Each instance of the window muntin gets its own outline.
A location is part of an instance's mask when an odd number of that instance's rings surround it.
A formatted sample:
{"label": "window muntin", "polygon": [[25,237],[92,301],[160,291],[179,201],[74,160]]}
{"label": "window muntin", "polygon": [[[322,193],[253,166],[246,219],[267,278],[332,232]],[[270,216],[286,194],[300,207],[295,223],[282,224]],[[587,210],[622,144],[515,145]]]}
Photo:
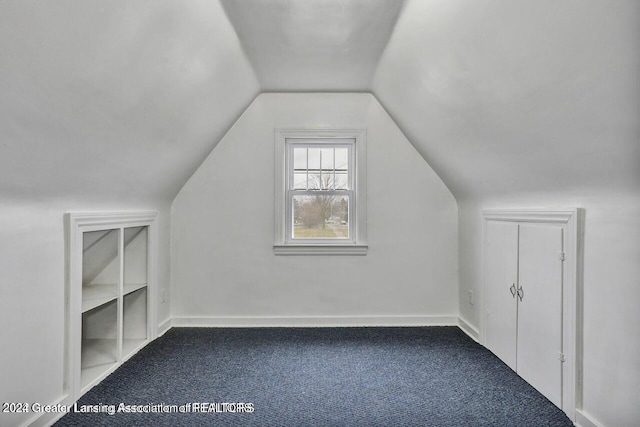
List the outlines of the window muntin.
{"label": "window muntin", "polygon": [[354,139],[339,139],[335,138],[325,139],[287,138],[285,142],[286,146],[286,157],[285,166],[287,178],[286,183],[286,241],[292,243],[354,243],[355,218],[354,214],[355,206]]}

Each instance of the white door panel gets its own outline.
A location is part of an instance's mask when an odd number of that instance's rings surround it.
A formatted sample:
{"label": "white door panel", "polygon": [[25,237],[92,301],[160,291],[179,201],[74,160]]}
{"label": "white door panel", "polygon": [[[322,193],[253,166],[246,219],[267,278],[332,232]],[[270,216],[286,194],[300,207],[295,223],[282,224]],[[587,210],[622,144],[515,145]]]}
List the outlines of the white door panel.
{"label": "white door panel", "polygon": [[521,224],[519,232],[519,285],[521,298],[518,304],[517,343],[517,373],[538,390],[557,406],[562,408],[562,363],[558,354],[562,352],[562,262],[559,255],[562,251],[563,231],[561,227],[542,224]]}
{"label": "white door panel", "polygon": [[518,250],[518,225],[513,223],[494,221],[489,221],[486,226],[485,255],[485,279],[487,294],[485,299],[486,331],[486,346],[512,369],[516,371],[516,334],[517,304],[513,293],[517,284]]}

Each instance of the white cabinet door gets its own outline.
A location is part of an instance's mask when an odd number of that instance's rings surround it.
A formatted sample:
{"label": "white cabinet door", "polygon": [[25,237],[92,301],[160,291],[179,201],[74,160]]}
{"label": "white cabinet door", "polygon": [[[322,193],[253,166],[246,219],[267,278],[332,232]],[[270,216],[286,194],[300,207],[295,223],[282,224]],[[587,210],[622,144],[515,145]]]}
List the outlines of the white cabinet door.
{"label": "white cabinet door", "polygon": [[517,305],[514,294],[517,284],[518,250],[518,225],[514,223],[495,221],[489,221],[486,226],[485,269],[485,279],[487,294],[485,299],[486,307],[486,346],[512,369],[516,371],[516,345]]}
{"label": "white cabinet door", "polygon": [[517,373],[556,405],[562,408],[562,363],[559,357],[562,350],[562,262],[559,256],[563,249],[563,229],[559,226],[540,224],[521,224],[519,234],[519,283],[522,297],[518,304],[517,349]]}

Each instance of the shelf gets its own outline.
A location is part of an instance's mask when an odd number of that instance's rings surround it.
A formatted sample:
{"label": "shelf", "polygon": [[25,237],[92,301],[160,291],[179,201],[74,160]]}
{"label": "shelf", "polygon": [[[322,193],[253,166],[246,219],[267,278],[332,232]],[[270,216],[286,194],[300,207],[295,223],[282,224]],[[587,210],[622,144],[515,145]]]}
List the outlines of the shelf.
{"label": "shelf", "polygon": [[89,368],[83,368],[81,371],[81,384],[80,386],[81,390],[88,386],[93,382],[112,369],[116,367],[117,363],[113,362],[111,363],[97,366]]}
{"label": "shelf", "polygon": [[82,313],[86,312],[102,305],[116,299],[118,295],[117,284],[100,284],[98,285],[86,285],[82,287]]}
{"label": "shelf", "polygon": [[[100,285],[87,285],[82,287],[82,313],[84,313],[106,303],[116,299],[118,294],[117,289],[117,285],[113,284],[102,284]],[[124,286],[123,294],[126,295],[146,287],[147,283],[138,283],[136,284],[128,284]]]}
{"label": "shelf", "polygon": [[123,359],[127,359],[134,354],[141,348],[142,348],[147,341],[147,338],[139,338],[135,339],[123,339],[123,345],[122,349]]}
{"label": "shelf", "polygon": [[148,339],[147,304],[148,291],[146,286],[124,296],[123,301],[123,338],[122,353],[124,359],[139,349]]}
{"label": "shelf", "polygon": [[65,348],[66,362],[68,366],[65,383],[69,385],[69,397],[74,401],[100,382],[151,341],[155,336],[155,330],[151,329],[150,316],[154,307],[150,303],[154,285],[155,258],[151,255],[157,253],[157,241],[155,225],[156,212],[96,212],[92,213],[71,213],[67,215],[68,224],[69,260],[68,267],[69,275],[68,316],[69,320],[68,343]]}
{"label": "shelf", "polygon": [[142,227],[130,227],[124,229],[124,281],[125,285],[139,283],[147,283],[148,253],[148,227],[144,226]]}
{"label": "shelf", "polygon": [[88,385],[117,364],[117,340],[112,338],[104,339],[82,339],[81,367],[81,389]]}
{"label": "shelf", "polygon": [[123,291],[123,295],[127,295],[138,290],[143,288],[147,286],[147,284],[145,283],[140,283],[138,284],[125,284],[124,287]]}
{"label": "shelf", "polygon": [[[98,379],[118,363],[118,333],[117,329],[118,303],[116,297],[114,299],[82,314],[81,358],[80,363],[82,388]],[[115,288],[112,284],[111,288]]]}
{"label": "shelf", "polygon": [[83,234],[82,276],[82,282],[84,286],[94,283],[115,283],[119,281],[119,233],[117,229],[88,232]]}
{"label": "shelf", "polygon": [[82,339],[82,350],[81,365],[83,369],[96,367],[105,365],[106,364],[114,363],[117,359],[117,340],[112,338],[104,338],[100,339]]}

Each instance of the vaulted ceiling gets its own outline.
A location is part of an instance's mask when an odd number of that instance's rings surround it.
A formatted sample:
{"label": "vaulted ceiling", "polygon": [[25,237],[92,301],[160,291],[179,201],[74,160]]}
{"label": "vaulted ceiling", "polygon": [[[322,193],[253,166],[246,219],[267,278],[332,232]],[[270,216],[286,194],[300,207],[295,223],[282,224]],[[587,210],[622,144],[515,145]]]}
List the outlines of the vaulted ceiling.
{"label": "vaulted ceiling", "polygon": [[444,180],[457,198],[481,198],[516,192],[599,191],[640,191],[640,3],[636,0],[584,1],[428,0],[408,2],[377,70],[372,89],[419,151]]}
{"label": "vaulted ceiling", "polygon": [[638,191],[640,184],[640,7],[638,0],[530,1],[480,0],[191,0],[187,1],[7,0],[0,3],[0,194],[4,197],[46,197],[62,195],[146,196],[170,200],[256,95],[263,91],[366,91],[374,94],[458,198],[486,196],[517,191],[543,191],[582,187]]}
{"label": "vaulted ceiling", "polygon": [[223,5],[258,76],[262,89],[266,91],[370,91],[373,76],[381,55],[389,40],[403,3],[398,0],[310,0],[302,1],[280,0],[222,0]]}
{"label": "vaulted ceiling", "polygon": [[170,1],[88,0],[35,1],[10,0],[0,2],[0,191],[4,197],[48,197],[75,196],[125,200],[129,198],[172,199],[234,121],[259,92],[259,83],[219,2],[208,0]]}

